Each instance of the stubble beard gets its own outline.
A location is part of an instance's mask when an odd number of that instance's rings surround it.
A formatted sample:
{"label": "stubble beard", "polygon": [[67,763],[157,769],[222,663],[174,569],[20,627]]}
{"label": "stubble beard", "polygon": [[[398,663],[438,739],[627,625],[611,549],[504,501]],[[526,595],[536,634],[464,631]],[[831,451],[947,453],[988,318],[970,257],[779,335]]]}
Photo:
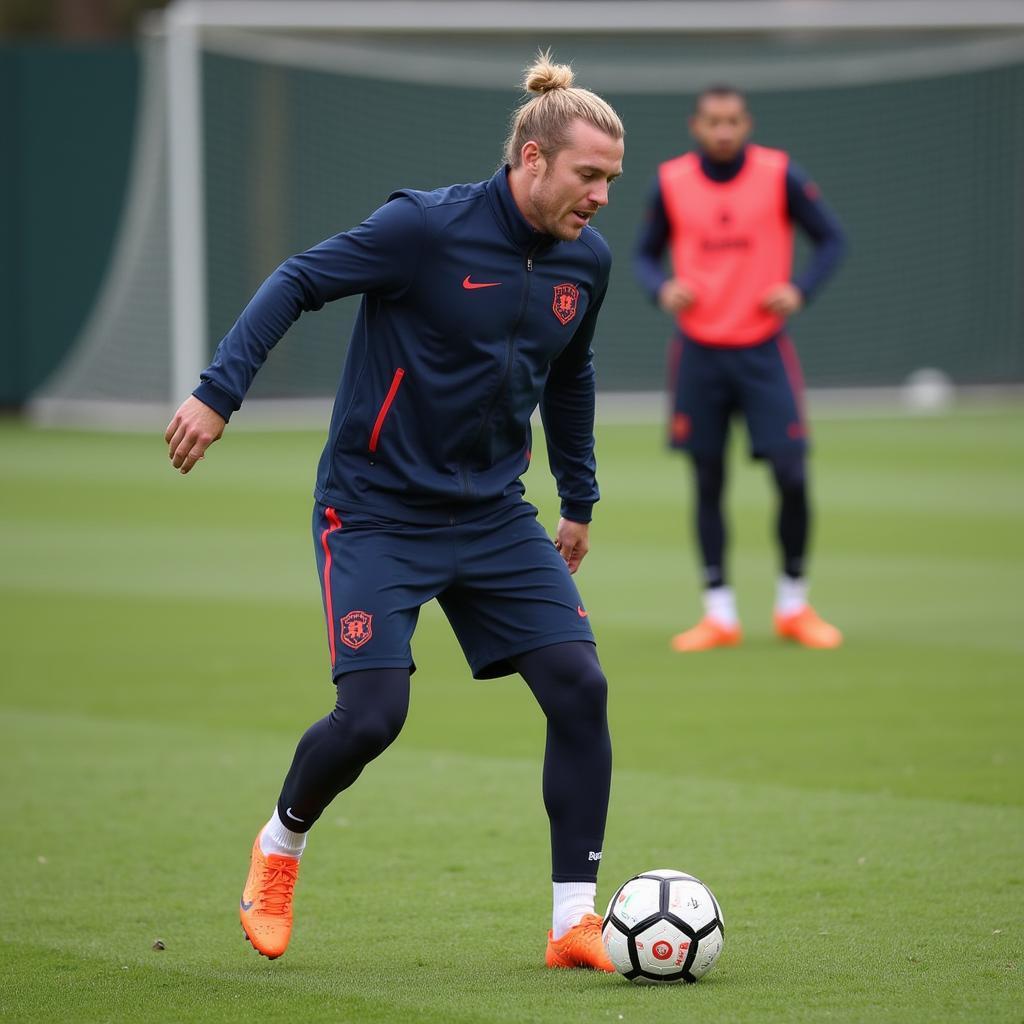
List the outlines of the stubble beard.
{"label": "stubble beard", "polygon": [[556,204],[551,195],[551,191],[546,178],[540,182],[534,197],[534,207],[542,231],[561,241],[576,241],[582,232],[582,228],[568,227],[564,225],[558,213]]}

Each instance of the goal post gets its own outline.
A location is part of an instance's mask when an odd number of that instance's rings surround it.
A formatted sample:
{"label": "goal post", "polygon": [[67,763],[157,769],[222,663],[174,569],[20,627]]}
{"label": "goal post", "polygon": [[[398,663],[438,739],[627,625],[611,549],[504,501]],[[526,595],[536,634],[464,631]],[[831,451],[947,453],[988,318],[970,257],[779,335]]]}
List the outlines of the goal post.
{"label": "goal post", "polygon": [[201,3],[171,3],[168,10],[166,28],[168,164],[169,168],[169,224],[171,307],[171,393],[184,397],[194,388],[207,361],[206,280],[201,94],[202,84],[200,37],[203,28]]}

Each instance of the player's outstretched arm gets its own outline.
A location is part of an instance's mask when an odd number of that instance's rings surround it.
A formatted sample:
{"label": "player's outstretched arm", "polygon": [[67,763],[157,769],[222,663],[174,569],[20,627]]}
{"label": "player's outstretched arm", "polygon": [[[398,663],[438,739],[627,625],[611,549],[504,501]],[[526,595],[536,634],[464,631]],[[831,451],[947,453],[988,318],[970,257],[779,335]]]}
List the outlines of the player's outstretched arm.
{"label": "player's outstretched arm", "polygon": [[165,440],[169,446],[168,454],[173,466],[183,474],[189,473],[204,455],[208,447],[222,436],[227,421],[217,412],[194,396],[189,396],[174,415],[165,432]]}
{"label": "player's outstretched arm", "polygon": [[571,575],[576,572],[589,549],[589,524],[575,522],[561,517],[559,521],[554,542],[556,548],[565,561]]}

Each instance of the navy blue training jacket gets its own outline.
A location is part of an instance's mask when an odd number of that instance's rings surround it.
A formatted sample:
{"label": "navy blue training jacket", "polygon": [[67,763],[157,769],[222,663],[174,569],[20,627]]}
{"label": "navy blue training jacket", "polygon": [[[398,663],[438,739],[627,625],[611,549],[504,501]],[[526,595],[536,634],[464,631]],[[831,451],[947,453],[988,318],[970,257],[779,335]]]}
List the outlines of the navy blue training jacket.
{"label": "navy blue training jacket", "polygon": [[588,225],[576,242],[560,241],[535,231],[517,209],[503,167],[488,181],[425,192],[402,190],[358,226],[285,261],[263,284],[221,342],[194,395],[226,418],[240,406],[254,376],[272,348],[301,314],[344,296],[363,293],[319,466],[315,493],[319,501],[343,510],[364,510],[411,522],[436,523],[521,500],[531,453],[530,416],[540,403],[551,465],[565,518],[586,523],[598,498],[593,447],[594,387],[591,342],[610,273],[611,254],[603,238]]}

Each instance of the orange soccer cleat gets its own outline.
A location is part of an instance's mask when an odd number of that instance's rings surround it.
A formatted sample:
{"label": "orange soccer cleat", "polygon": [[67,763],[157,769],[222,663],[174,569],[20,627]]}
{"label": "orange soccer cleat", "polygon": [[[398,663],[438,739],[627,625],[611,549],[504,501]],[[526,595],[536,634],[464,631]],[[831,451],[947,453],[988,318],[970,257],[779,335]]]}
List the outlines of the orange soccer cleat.
{"label": "orange soccer cleat", "polygon": [[775,630],[779,637],[792,640],[808,648],[823,649],[832,649],[840,646],[843,638],[839,629],[822,619],[810,605],[806,605],[799,611],[789,615],[782,615],[776,612],[774,616]]}
{"label": "orange soccer cleat", "polygon": [[547,966],[551,968],[586,968],[613,973],[615,969],[607,955],[602,938],[602,918],[595,914],[585,914],[579,923],[557,940],[553,939],[553,934],[549,929],[545,960]]}
{"label": "orange soccer cleat", "polygon": [[709,616],[705,616],[697,625],[673,637],[671,641],[672,650],[683,653],[709,650],[718,647],[737,646],[743,637],[739,625],[729,626]]}
{"label": "orange soccer cleat", "polygon": [[269,959],[274,959],[285,953],[292,929],[292,900],[299,867],[299,859],[274,854],[265,855],[261,852],[258,834],[252,849],[250,869],[240,901],[240,919],[245,936],[257,952]]}

